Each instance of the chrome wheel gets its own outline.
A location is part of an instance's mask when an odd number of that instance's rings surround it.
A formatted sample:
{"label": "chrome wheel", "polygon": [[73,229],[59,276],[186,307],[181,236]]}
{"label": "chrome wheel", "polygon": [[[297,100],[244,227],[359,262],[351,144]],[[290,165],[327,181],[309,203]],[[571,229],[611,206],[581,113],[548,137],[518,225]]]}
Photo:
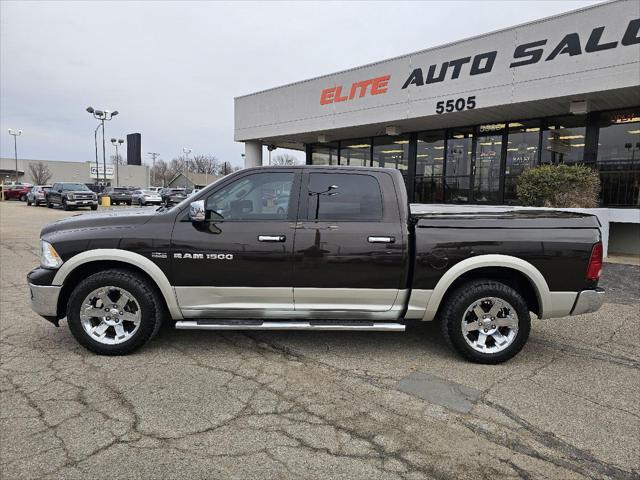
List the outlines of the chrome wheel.
{"label": "chrome wheel", "polygon": [[141,310],[139,304],[133,295],[123,288],[112,286],[106,286],[94,290],[86,296],[82,303],[80,314],[80,318],[83,329],[92,339],[103,344],[112,345],[123,343],[130,339],[137,331],[141,322]]}
{"label": "chrome wheel", "polygon": [[502,351],[511,345],[517,336],[519,321],[516,311],[512,305],[502,299],[494,297],[485,297],[476,301],[467,308],[461,321],[461,326],[464,338],[470,347],[479,352],[492,354]]}

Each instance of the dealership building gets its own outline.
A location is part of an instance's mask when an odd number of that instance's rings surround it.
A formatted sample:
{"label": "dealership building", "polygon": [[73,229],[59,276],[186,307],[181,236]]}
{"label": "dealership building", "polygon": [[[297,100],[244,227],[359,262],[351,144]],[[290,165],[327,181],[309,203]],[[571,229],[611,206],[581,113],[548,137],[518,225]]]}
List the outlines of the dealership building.
{"label": "dealership building", "polygon": [[245,143],[245,166],[262,165],[263,146],[303,150],[308,164],[393,167],[401,170],[412,203],[493,205],[517,205],[516,184],[519,176],[527,169],[540,164],[586,164],[599,171],[601,180],[600,218],[611,230],[610,251],[640,254],[640,6],[638,0],[616,0],[472,38],[359,67],[235,98],[235,140]]}

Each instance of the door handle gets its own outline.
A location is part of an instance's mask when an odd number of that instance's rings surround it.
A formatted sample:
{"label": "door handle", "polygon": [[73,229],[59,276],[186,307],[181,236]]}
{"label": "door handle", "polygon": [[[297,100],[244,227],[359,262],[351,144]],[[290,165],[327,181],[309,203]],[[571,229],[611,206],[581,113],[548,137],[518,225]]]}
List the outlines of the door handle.
{"label": "door handle", "polygon": [[261,242],[283,242],[287,239],[285,235],[259,235],[257,239]]}
{"label": "door handle", "polygon": [[395,241],[395,237],[389,236],[369,236],[368,238],[368,242],[371,243],[394,243]]}

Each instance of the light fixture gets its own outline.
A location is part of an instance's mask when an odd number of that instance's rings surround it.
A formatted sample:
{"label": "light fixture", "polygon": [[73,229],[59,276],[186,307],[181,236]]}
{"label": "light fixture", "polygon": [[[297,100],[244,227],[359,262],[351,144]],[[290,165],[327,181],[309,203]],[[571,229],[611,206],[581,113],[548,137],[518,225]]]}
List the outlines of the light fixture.
{"label": "light fixture", "polygon": [[523,124],[518,122],[513,122],[515,123],[509,123],[509,126],[510,128],[521,127],[523,126]]}
{"label": "light fixture", "polygon": [[640,129],[636,130],[628,131],[628,133],[633,134],[640,134]]}
{"label": "light fixture", "polygon": [[327,143],[329,140],[327,135],[325,134],[319,134],[317,139],[318,143]]}
{"label": "light fixture", "polygon": [[443,150],[444,148],[444,146],[434,146],[433,148],[436,150]]}
{"label": "light fixture", "polygon": [[539,127],[536,127],[532,128],[528,128],[524,130],[527,132],[536,132],[540,131],[540,128]]}
{"label": "light fixture", "polygon": [[400,135],[402,133],[400,127],[396,126],[387,126],[385,129],[386,134],[392,136]]}
{"label": "light fixture", "polygon": [[361,148],[366,148],[370,147],[370,144],[357,144],[353,145],[349,145],[345,146],[348,148],[352,148],[356,149]]}
{"label": "light fixture", "polygon": [[395,144],[408,144],[409,142],[409,140],[398,140],[393,142]]}
{"label": "light fixture", "polygon": [[426,154],[419,154],[418,153],[417,158],[426,158],[430,155]]}
{"label": "light fixture", "polygon": [[404,150],[400,149],[394,149],[390,150],[381,150],[381,153],[387,154],[396,153],[404,153]]}
{"label": "light fixture", "polygon": [[570,146],[575,147],[583,147],[586,145],[583,143],[581,144],[573,144]]}
{"label": "light fixture", "polygon": [[571,140],[584,138],[584,136],[582,135],[568,135],[564,136],[559,136],[558,139],[561,140]]}

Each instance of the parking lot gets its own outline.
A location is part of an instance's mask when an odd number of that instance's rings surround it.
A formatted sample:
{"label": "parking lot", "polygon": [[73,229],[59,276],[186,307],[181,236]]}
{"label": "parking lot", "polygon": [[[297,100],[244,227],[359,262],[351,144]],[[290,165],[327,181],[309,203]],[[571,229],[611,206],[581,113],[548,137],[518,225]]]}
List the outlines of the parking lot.
{"label": "parking lot", "polygon": [[30,311],[25,276],[38,262],[39,230],[45,223],[80,213],[29,207],[20,202],[0,202],[0,311],[0,416],[2,423],[0,445],[0,477],[8,479],[37,478],[93,479],[142,478],[164,479],[333,478],[365,479],[472,478],[640,478],[640,266],[605,264],[602,285],[609,291],[604,307],[596,314],[534,322],[529,342],[518,356],[504,365],[488,366],[468,363],[445,347],[434,324],[411,327],[406,333],[309,332],[223,333],[175,330],[169,324],[143,350],[126,357],[100,357],[83,350],[72,337],[63,321],[58,329]]}

